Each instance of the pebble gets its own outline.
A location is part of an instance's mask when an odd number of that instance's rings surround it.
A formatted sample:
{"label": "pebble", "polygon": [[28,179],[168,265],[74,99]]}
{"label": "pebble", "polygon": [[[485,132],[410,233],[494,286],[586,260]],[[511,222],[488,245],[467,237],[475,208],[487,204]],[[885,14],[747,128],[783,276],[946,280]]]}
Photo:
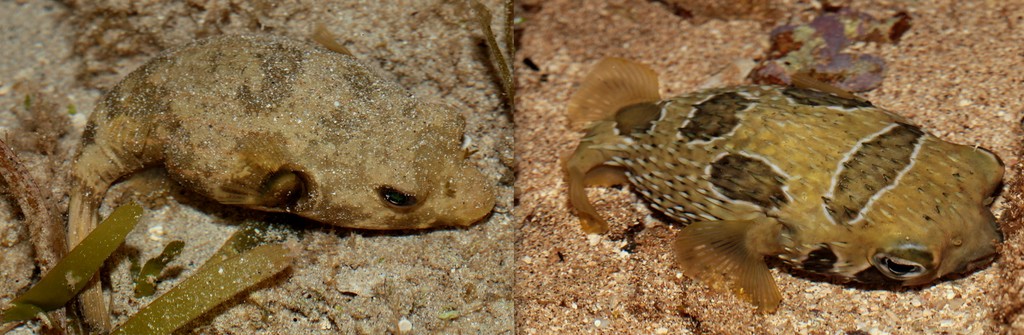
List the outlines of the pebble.
{"label": "pebble", "polygon": [[403,316],[398,323],[398,329],[400,334],[406,334],[411,332],[413,328],[412,322],[407,319],[407,318]]}
{"label": "pebble", "polygon": [[166,232],[165,231],[162,225],[156,225],[148,229],[148,238],[153,241],[162,241]]}
{"label": "pebble", "polygon": [[911,305],[915,307],[920,307],[922,304],[921,300],[918,298],[916,297],[911,300]]}

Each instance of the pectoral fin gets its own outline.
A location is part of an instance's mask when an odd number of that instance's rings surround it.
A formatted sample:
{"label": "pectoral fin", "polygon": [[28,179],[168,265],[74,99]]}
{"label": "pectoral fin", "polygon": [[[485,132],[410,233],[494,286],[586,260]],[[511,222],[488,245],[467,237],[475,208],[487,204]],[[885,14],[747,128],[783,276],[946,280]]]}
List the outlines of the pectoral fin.
{"label": "pectoral fin", "polygon": [[762,312],[774,312],[780,303],[781,297],[776,284],[764,260],[765,251],[777,249],[774,240],[780,226],[773,220],[765,219],[753,220],[715,221],[696,222],[681,230],[675,242],[675,250],[678,263],[687,275],[701,279],[713,287],[721,287],[723,278],[731,282],[734,293],[753,303]]}
{"label": "pectoral fin", "polygon": [[297,172],[283,169],[274,173],[267,175],[259,185],[252,185],[241,182],[230,183],[222,187],[214,197],[219,201],[225,204],[248,206],[256,206],[268,208],[275,208],[286,211],[294,207],[299,199],[306,194],[306,186],[304,180]]}

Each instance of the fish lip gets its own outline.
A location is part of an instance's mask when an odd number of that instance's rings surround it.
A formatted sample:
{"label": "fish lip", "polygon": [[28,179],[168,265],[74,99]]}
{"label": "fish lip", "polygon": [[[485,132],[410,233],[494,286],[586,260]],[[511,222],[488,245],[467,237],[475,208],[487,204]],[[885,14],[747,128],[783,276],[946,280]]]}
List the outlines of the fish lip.
{"label": "fish lip", "polygon": [[939,278],[933,274],[934,275],[923,275],[916,278],[905,280],[902,281],[902,286],[919,286],[928,284]]}
{"label": "fish lip", "polygon": [[853,279],[858,282],[871,285],[887,285],[904,284],[905,282],[890,277],[883,274],[882,271],[873,265],[872,265],[854,274]]}
{"label": "fish lip", "polygon": [[963,271],[959,272],[968,272],[978,270],[983,268],[993,263],[998,256],[998,253],[994,252],[993,253],[980,257],[965,264]]}
{"label": "fish lip", "polygon": [[1005,164],[1001,157],[991,150],[987,148],[980,146],[976,146],[975,149],[978,150],[986,152],[994,158],[998,164],[1000,168],[1005,168]]}
{"label": "fish lip", "polygon": [[470,203],[467,207],[455,208],[453,214],[443,220],[443,222],[448,223],[453,226],[468,227],[480,222],[487,221],[494,213],[494,208],[496,205],[496,201],[492,192],[486,192],[484,200],[478,203]]}
{"label": "fish lip", "polygon": [[490,219],[494,214],[493,207],[485,213],[483,215],[479,216],[475,219],[469,220],[463,220],[460,222],[456,222],[456,226],[464,228],[470,227],[478,223],[484,222]]}
{"label": "fish lip", "polygon": [[999,257],[999,253],[993,249],[993,251],[976,258],[970,261],[964,262],[954,269],[941,273],[936,277],[943,277],[949,275],[956,277],[966,276],[974,272],[979,271],[989,266]]}

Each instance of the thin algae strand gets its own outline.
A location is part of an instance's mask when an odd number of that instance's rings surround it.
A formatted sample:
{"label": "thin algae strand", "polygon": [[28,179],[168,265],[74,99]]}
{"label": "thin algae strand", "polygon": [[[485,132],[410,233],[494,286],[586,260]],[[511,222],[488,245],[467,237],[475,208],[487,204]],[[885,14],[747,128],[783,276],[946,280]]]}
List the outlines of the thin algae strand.
{"label": "thin algae strand", "polygon": [[36,284],[25,293],[12,301],[11,306],[3,311],[3,322],[30,320],[40,313],[61,308],[79,292],[97,272],[104,262],[123,242],[128,233],[136,226],[142,213],[142,208],[135,203],[119,207],[104,220],[80,243]]}
{"label": "thin algae strand", "polygon": [[122,325],[113,331],[111,335],[130,334],[168,334],[230,298],[258,283],[280,272],[291,264],[293,257],[291,253],[283,244],[259,246],[242,254],[211,265],[209,263],[175,287],[140,310]]}

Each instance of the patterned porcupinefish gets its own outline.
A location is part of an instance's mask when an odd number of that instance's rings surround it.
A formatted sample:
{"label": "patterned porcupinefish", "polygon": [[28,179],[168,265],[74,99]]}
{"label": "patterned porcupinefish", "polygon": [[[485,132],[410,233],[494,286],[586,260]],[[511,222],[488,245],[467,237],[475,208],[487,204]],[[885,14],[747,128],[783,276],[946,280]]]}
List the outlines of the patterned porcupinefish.
{"label": "patterned porcupinefish", "polygon": [[1003,164],[996,155],[985,149],[942,141],[913,125],[904,118],[857,97],[825,85],[817,87],[744,86],[707,90],[667,99],[659,96],[657,75],[645,65],[611,57],[599,63],[569,102],[570,119],[591,122],[586,135],[565,163],[570,200],[587,233],[603,233],[609,228],[588,200],[584,187],[628,182],[659,212],[688,225],[680,231],[675,243],[677,261],[686,273],[714,284],[723,277],[710,273],[723,272],[736,293],[765,311],[775,311],[782,298],[765,262],[765,256],[776,256],[798,269],[859,282],[894,282],[906,285],[922,285],[948,274],[968,271],[990,263],[1003,236],[989,207],[1001,185]]}
{"label": "patterned porcupinefish", "polygon": [[492,183],[467,160],[463,143],[465,120],[457,112],[413,97],[408,91],[371,70],[341,48],[329,49],[280,37],[262,36],[222,36],[194,42],[153,59],[130,74],[102,98],[87,124],[72,172],[74,182],[70,203],[70,244],[77,244],[97,223],[97,209],[111,183],[151,165],[165,167],[169,176],[190,190],[222,203],[275,212],[286,212],[336,226],[369,229],[415,229],[442,226],[468,226],[486,216],[496,203]]}

